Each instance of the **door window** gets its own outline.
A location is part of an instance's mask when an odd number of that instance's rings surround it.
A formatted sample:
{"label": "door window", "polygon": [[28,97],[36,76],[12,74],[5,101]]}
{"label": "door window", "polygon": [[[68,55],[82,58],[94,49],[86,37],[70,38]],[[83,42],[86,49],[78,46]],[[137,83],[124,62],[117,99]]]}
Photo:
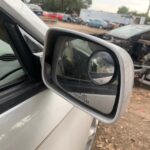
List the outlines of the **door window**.
{"label": "door window", "polygon": [[22,68],[13,50],[14,49],[10,40],[6,31],[4,24],[3,18],[1,16],[0,21],[0,89],[5,86],[8,85],[16,80],[25,76],[25,73]]}

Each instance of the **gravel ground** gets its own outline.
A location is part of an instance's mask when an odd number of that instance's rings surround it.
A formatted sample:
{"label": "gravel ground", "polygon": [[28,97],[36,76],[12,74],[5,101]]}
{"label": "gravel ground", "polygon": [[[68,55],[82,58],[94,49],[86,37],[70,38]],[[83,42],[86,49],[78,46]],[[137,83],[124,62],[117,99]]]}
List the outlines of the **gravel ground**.
{"label": "gravel ground", "polygon": [[99,35],[99,34],[103,34],[107,32],[106,30],[93,28],[83,25],[73,24],[61,22],[56,22],[58,23],[48,23],[46,24],[50,27],[59,27],[69,29],[71,29],[85,33]]}
{"label": "gravel ground", "polygon": [[92,150],[150,150],[150,88],[144,88],[140,86],[136,86],[133,91],[133,95],[127,111],[121,119],[116,123],[112,125],[108,125],[101,123],[99,123],[97,131],[96,139],[94,144]]}

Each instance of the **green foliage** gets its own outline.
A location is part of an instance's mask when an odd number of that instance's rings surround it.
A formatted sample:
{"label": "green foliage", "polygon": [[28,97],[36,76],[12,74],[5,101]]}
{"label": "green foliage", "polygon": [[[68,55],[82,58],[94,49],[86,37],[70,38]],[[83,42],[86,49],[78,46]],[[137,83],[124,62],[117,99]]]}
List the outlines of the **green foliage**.
{"label": "green foliage", "polygon": [[[117,13],[121,14],[125,14],[137,16],[146,17],[146,13],[139,13],[136,11],[130,11],[129,8],[125,7],[127,6],[123,6],[119,8],[118,9]],[[148,16],[146,20],[146,22],[150,22],[150,17]]]}
{"label": "green foliage", "polygon": [[125,6],[123,6],[118,9],[117,13],[122,14],[128,14],[129,10],[130,9]]}
{"label": "green foliage", "polygon": [[131,10],[130,12],[129,8],[125,7],[127,6],[123,6],[119,8],[118,9],[117,13],[122,14],[127,14],[137,16],[142,16],[140,17],[144,16],[145,18],[146,14],[147,13],[138,13],[137,11],[133,11]]}
{"label": "green foliage", "polygon": [[144,17],[146,16],[146,13],[139,13],[136,11],[130,11],[127,13],[131,15]]}
{"label": "green foliage", "polygon": [[79,13],[81,11],[79,10],[83,8],[87,8],[92,4],[92,0],[33,0],[30,2],[35,3],[42,3],[42,6],[44,10],[56,12],[64,12],[71,13],[75,12]]}

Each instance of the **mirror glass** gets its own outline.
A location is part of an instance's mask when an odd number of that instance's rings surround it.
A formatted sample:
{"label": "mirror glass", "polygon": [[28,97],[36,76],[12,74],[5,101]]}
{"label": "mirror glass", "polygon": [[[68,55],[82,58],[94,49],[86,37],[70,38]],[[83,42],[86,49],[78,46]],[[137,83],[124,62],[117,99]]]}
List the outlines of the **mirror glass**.
{"label": "mirror glass", "polygon": [[103,85],[109,83],[112,79],[114,75],[115,71],[115,65],[114,61],[112,57],[108,52],[104,51],[97,51],[99,52],[95,52],[90,59],[89,64],[89,76],[94,83],[99,85]]}
{"label": "mirror glass", "polygon": [[113,110],[117,95],[119,87],[119,70],[116,69],[116,64],[112,54],[109,53],[110,50],[100,45],[85,39],[75,38],[66,36],[62,36],[57,39],[56,45],[55,43],[54,58],[52,67],[53,73],[53,80],[61,90],[71,97],[75,100],[83,104],[88,106],[93,109],[104,114],[110,114]]}

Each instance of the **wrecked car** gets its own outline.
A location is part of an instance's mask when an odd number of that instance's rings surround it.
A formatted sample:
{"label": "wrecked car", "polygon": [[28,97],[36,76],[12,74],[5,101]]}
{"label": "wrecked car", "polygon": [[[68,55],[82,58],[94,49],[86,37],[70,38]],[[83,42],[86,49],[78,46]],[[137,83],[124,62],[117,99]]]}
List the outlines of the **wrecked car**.
{"label": "wrecked car", "polygon": [[135,78],[139,81],[147,85],[150,85],[150,25],[128,25],[110,31],[100,37],[103,38],[103,39],[111,42],[122,47],[122,48],[126,49],[132,58],[133,62],[134,62],[135,74]]}

